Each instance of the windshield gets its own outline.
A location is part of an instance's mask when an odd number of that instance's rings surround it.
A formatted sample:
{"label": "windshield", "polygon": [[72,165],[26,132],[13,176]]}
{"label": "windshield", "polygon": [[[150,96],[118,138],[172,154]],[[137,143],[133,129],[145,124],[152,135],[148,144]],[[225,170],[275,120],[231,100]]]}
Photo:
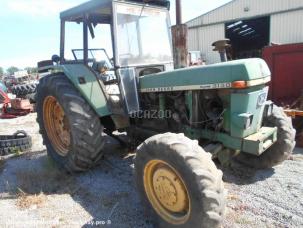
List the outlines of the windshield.
{"label": "windshield", "polygon": [[118,46],[118,61],[121,66],[136,65],[154,64],[172,62],[172,55],[170,37],[170,23],[168,11],[166,9],[152,8],[144,6],[117,4],[116,6],[117,20],[117,34],[116,34]]}
{"label": "windshield", "polygon": [[[88,61],[91,62],[96,62],[105,61],[106,64],[109,69],[113,68],[113,67],[109,58],[105,50],[103,49],[88,49]],[[73,49],[72,52],[74,56],[75,60],[83,60],[83,49]]]}

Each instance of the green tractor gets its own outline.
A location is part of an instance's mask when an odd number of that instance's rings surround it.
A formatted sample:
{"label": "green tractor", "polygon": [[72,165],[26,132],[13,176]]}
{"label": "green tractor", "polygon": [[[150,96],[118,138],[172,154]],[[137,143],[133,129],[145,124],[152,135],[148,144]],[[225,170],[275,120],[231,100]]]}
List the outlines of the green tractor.
{"label": "green tractor", "polygon": [[[272,77],[265,62],[260,59],[249,59],[233,61],[206,66],[202,66],[173,70],[173,64],[169,12],[169,1],[158,0],[144,1],[94,0],[61,13],[61,39],[60,56],[53,56],[52,60],[38,63],[39,69],[44,75],[40,80],[37,90],[37,104],[38,122],[49,156],[59,164],[70,172],[83,171],[95,166],[104,153],[105,134],[115,137],[114,132],[127,132],[131,145],[136,145],[135,176],[140,196],[158,227],[219,227],[224,216],[225,204],[225,193],[221,171],[217,169],[212,159],[232,153],[234,158],[244,164],[258,168],[267,168],[278,164],[289,157],[295,145],[295,133],[290,120],[279,107],[267,100],[268,90],[267,84]],[[79,27],[83,36],[80,49],[72,49],[72,55],[65,51],[66,44],[66,27],[69,23]],[[107,31],[100,36],[109,35],[113,58],[110,59],[105,48],[91,49],[98,29],[103,26],[107,26]],[[73,43],[78,40],[73,36]]]}

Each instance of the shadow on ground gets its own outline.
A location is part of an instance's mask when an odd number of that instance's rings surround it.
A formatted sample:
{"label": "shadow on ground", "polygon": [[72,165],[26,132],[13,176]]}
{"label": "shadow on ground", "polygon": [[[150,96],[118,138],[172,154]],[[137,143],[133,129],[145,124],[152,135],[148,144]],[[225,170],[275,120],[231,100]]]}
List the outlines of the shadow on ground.
{"label": "shadow on ground", "polygon": [[[93,219],[83,226],[90,226],[98,221],[106,224],[109,220],[114,227],[151,227],[151,224],[144,214],[142,206],[137,193],[133,179],[133,155],[127,153],[117,143],[108,137],[105,157],[96,168],[87,172],[71,175],[57,167],[55,163],[47,157],[46,151],[39,151],[27,154],[20,157],[11,159],[5,162],[0,160],[0,199],[18,199],[20,192],[31,195],[40,194],[41,192],[46,195],[67,195],[71,196],[73,201],[78,203]],[[255,170],[237,163],[232,162],[230,167],[223,167],[218,164],[217,165],[223,172],[223,180],[228,183],[234,183],[238,185],[246,185],[261,181],[271,177],[275,173],[275,169]],[[298,149],[294,151],[294,156],[301,155],[303,150]],[[63,204],[65,202],[57,202]]]}
{"label": "shadow on ground", "polygon": [[255,183],[259,181],[262,181],[271,177],[275,172],[274,173],[274,168],[265,169],[261,170],[257,170],[243,165],[236,162],[232,162],[229,167],[223,167],[219,164],[217,164],[217,167],[221,169],[223,173],[223,181],[229,183],[233,183],[239,185],[244,185],[251,184]]}
{"label": "shadow on ground", "polygon": [[[234,160],[232,160],[228,167],[225,167],[221,166],[217,161],[217,167],[221,169],[223,173],[223,180],[228,183],[234,183],[238,185],[243,185],[256,183],[256,182],[265,180],[269,178],[275,174],[275,170],[274,168],[262,169],[254,169],[246,166],[239,163]],[[289,160],[303,160],[303,148],[300,148],[296,147],[293,152],[294,153],[290,156]]]}
{"label": "shadow on ground", "polygon": [[0,190],[0,198],[5,199],[19,198],[20,192],[31,195],[43,193],[46,195],[67,194],[84,209],[90,214],[93,219],[83,226],[88,226],[97,222],[100,224],[108,224],[109,222],[116,227],[150,227],[150,222],[144,217],[143,210],[133,180],[133,156],[125,154],[117,144],[110,144],[106,146],[106,152],[105,157],[96,168],[87,172],[71,175],[58,168],[54,162],[48,158],[45,151],[41,151],[25,155],[21,157],[8,160],[6,163],[0,164],[0,173],[1,177]]}

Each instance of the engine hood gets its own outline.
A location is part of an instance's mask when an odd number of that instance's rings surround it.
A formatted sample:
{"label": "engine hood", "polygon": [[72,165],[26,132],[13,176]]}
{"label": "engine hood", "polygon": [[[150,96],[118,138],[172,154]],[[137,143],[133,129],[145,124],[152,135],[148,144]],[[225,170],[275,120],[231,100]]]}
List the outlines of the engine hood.
{"label": "engine hood", "polygon": [[232,83],[236,81],[244,81],[251,86],[255,85],[264,84],[270,80],[270,71],[264,60],[256,58],[252,58],[250,59],[236,60],[223,63],[214,64],[206,66],[192,67],[152,74],[140,77],[140,92],[147,92],[173,91],[188,90],[211,89],[226,88],[232,88]]}

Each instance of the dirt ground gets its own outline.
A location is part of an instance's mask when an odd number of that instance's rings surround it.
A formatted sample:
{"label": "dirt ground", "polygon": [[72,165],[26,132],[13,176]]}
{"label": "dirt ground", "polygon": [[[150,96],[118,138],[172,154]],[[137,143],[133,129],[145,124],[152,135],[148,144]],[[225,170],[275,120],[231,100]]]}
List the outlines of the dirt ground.
{"label": "dirt ground", "polygon": [[[0,227],[87,227],[94,225],[117,227],[152,227],[148,217],[144,214],[133,180],[133,156],[127,153],[113,140],[108,138],[106,158],[101,161],[99,166],[90,171],[72,176],[59,169],[47,156],[35,121],[36,115],[32,114],[12,120],[0,120],[0,134],[10,134],[18,130],[25,130],[32,136],[33,144],[32,151],[21,156],[8,159],[0,160]],[[259,171],[251,170],[234,164],[231,168],[222,168],[218,164],[218,168],[223,169],[225,186],[228,191],[228,200],[226,217],[223,223],[223,227],[303,227],[303,149],[296,148],[293,157],[282,164],[271,169]]]}

